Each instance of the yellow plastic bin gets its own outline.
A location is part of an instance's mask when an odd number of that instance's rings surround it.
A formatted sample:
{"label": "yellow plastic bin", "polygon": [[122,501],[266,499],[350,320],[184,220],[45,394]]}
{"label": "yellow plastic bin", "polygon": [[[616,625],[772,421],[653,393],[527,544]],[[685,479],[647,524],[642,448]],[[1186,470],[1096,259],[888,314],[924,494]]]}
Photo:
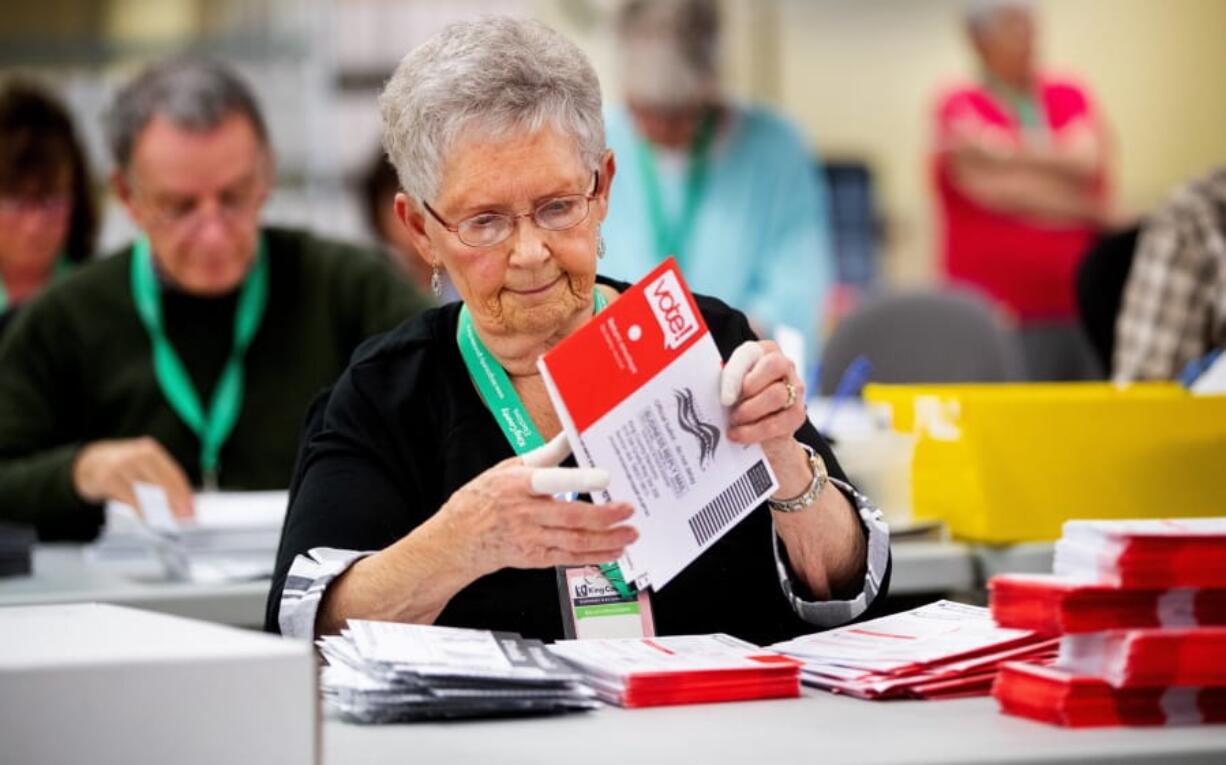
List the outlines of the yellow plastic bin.
{"label": "yellow plastic bin", "polygon": [[916,520],[943,520],[955,537],[977,542],[1007,543],[1058,539],[1063,521],[1072,518],[1127,518],[1226,515],[1226,396],[1196,397],[1174,384],[1142,384],[1120,387],[1104,383],[1072,383],[1068,384],[868,385],[865,390],[866,401],[891,405],[895,429],[917,435],[912,468],[912,508]]}

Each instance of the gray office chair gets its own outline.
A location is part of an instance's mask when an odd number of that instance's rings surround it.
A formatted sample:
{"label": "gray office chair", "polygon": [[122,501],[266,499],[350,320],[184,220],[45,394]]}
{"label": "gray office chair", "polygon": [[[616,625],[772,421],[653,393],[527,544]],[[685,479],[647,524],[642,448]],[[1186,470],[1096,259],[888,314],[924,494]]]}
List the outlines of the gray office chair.
{"label": "gray office chair", "polygon": [[857,357],[866,356],[871,364],[868,380],[874,382],[899,383],[984,382],[1016,381],[1024,379],[1026,363],[1017,333],[1002,323],[987,300],[974,293],[963,291],[889,293],[872,298],[839,324],[822,352],[819,385],[821,394],[827,396],[834,394],[845,370]]}

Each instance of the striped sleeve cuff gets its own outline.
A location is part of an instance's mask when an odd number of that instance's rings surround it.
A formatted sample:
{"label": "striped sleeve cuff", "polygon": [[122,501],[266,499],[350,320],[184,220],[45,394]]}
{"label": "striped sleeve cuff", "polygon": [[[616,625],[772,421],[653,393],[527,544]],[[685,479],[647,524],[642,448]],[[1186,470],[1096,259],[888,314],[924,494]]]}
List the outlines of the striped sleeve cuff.
{"label": "striped sleeve cuff", "polygon": [[847,483],[831,478],[830,482],[842,491],[851,500],[867,534],[867,563],[863,587],[857,596],[849,600],[807,601],[797,596],[791,576],[781,554],[779,535],[773,534],[773,549],[780,584],[786,598],[800,618],[821,628],[829,628],[848,623],[863,614],[877,597],[889,562],[889,530],[882,513],[870,500]]}
{"label": "striped sleeve cuff", "polygon": [[359,560],[373,554],[373,551],[356,551],[319,547],[297,556],[293,562],[286,578],[279,606],[278,620],[282,636],[310,640],[315,640],[315,624],[318,610],[323,594],[332,581]]}

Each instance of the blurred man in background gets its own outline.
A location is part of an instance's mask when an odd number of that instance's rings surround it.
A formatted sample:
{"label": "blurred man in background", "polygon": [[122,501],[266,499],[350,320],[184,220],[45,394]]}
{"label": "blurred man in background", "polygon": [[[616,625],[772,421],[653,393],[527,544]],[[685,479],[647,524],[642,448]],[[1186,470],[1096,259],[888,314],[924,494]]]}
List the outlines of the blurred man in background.
{"label": "blurred man in background", "polygon": [[1108,155],[1103,123],[1089,94],[1078,84],[1040,74],[1035,63],[1035,19],[1030,3],[1017,0],[991,0],[970,4],[966,16],[968,34],[982,70],[980,81],[951,89],[941,98],[937,110],[936,182],[943,219],[944,270],[951,281],[979,288],[996,300],[1020,325],[1031,379],[1079,379],[1097,375],[1094,356],[1075,318],[1074,279],[1078,260],[1095,239],[1097,228],[1107,214]]}
{"label": "blurred man in background", "polygon": [[190,59],[154,64],[119,92],[108,118],[108,135],[115,158],[114,190],[143,234],[129,248],[84,267],[47,290],[23,310],[0,346],[0,518],[37,523],[44,537],[88,537],[97,532],[105,500],[133,503],[135,482],[161,486],[176,514],[192,513],[192,488],[283,489],[289,482],[303,415],[312,397],[336,378],[361,340],[415,313],[424,301],[373,255],[298,231],[262,227],[259,216],[274,182],[274,161],[263,119],[247,86],[223,66]]}
{"label": "blurred man in background", "polygon": [[22,303],[28,302],[58,275],[62,275],[94,254],[97,214],[92,183],[83,150],[67,110],[50,95],[31,83],[12,81],[0,89],[0,337]]}
{"label": "blurred man in background", "polygon": [[1119,382],[1178,379],[1189,365],[1226,348],[1226,165],[1176,190],[1143,227],[1125,289],[1117,323],[1112,377]]}
{"label": "blurred man in background", "polygon": [[606,115],[608,141],[619,165],[603,235],[607,244],[607,260],[600,270],[610,276],[635,281],[668,256],[676,257],[692,289],[742,307],[762,333],[785,325],[803,333],[811,358],[816,346],[817,322],[833,271],[829,250],[825,193],[817,181],[814,156],[795,127],[763,108],[732,104],[720,89],[719,20],[716,4],[708,0],[633,0],[622,5],[617,24],[618,52],[626,106]]}

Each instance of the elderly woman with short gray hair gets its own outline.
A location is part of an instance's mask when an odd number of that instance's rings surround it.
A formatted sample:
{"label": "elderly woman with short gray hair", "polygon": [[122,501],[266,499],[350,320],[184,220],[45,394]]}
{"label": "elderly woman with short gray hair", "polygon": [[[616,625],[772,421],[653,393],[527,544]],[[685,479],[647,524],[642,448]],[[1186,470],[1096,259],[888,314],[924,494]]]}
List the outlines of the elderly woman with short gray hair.
{"label": "elderly woman with short gray hair", "polygon": [[[386,146],[405,190],[395,201],[398,217],[435,273],[446,272],[463,300],[434,310],[367,344],[311,419],[284,531],[269,611],[268,628],[303,637],[335,632],[355,618],[514,631],[540,640],[563,638],[566,606],[554,568],[614,562],[637,537],[627,503],[595,504],[563,497],[598,490],[608,478],[599,471],[554,466],[564,454],[561,426],[535,365],[541,354],[584,325],[601,306],[614,302],[627,285],[597,277],[602,230],[617,163],[605,144],[599,83],[587,59],[570,41],[538,22],[494,18],[450,26],[404,58],[381,97]],[[656,634],[727,632],[755,642],[771,642],[859,617],[884,592],[889,566],[888,534],[877,511],[847,485],[826,444],[806,419],[802,384],[790,362],[771,343],[760,343],[753,363],[729,381],[736,393],[728,439],[762,446],[778,479],[778,491],[660,591],[626,596],[649,604]],[[725,360],[742,344],[757,343],[743,314],[701,295],[697,303]],[[492,411],[505,406],[523,414],[530,436],[514,446]]]}

